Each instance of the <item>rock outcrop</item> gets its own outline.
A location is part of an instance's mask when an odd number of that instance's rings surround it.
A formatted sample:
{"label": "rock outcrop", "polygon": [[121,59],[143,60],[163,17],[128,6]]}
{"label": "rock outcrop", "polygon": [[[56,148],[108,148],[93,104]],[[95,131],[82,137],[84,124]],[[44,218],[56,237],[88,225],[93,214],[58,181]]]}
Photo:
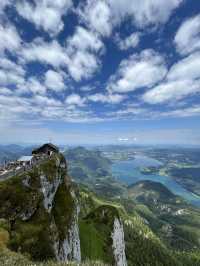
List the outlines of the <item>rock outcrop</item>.
{"label": "rock outcrop", "polygon": [[0,218],[6,219],[9,223],[10,242],[9,245],[12,250],[30,254],[33,259],[41,260],[55,258],[60,261],[66,262],[74,260],[80,262],[81,258],[78,220],[77,203],[71,185],[70,179],[67,174],[66,162],[62,154],[55,154],[32,169],[18,176],[14,176],[8,180],[0,183],[0,213]]}
{"label": "rock outcrop", "polygon": [[114,222],[112,236],[111,234],[113,241],[113,246],[112,244],[114,256],[115,261],[115,265],[118,266],[127,266],[127,264],[125,252],[125,247],[124,234],[123,225],[120,219],[116,217],[115,216]]}
{"label": "rock outcrop", "polygon": [[11,250],[25,254],[29,254],[33,260],[42,260],[40,261],[55,259],[60,262],[76,261],[78,263],[86,259],[97,260],[101,260],[110,265],[121,266],[127,266],[125,252],[124,234],[123,227],[118,211],[115,207],[107,205],[95,206],[88,197],[80,201],[78,195],[80,190],[74,188],[67,173],[67,167],[66,162],[62,154],[57,153],[37,164],[31,169],[17,176],[14,176],[7,180],[0,182],[0,219],[4,219],[8,225],[8,231],[10,238],[8,246]]}

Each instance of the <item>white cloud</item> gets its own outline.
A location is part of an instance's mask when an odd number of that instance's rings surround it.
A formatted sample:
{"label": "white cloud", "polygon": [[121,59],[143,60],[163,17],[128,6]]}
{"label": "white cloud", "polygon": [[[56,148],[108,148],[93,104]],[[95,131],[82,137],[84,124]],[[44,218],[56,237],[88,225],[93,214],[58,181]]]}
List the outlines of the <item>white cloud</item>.
{"label": "white cloud", "polygon": [[109,5],[113,15],[113,19],[117,22],[119,23],[123,20],[127,18],[128,16],[132,18],[136,25],[142,28],[146,26],[155,24],[156,25],[160,23],[165,23],[169,18],[174,9],[175,9],[184,1],[182,0],[145,0],[141,1],[135,0],[129,1],[131,0],[108,0]]}
{"label": "white cloud", "polygon": [[102,42],[95,33],[89,31],[82,27],[78,26],[75,31],[74,35],[67,40],[68,48],[68,50],[75,50],[79,49],[83,51],[87,50],[92,51],[98,51],[103,47],[103,43]]}
{"label": "white cloud", "polygon": [[23,48],[20,53],[22,62],[38,61],[42,63],[48,64],[56,68],[67,68],[69,73],[74,80],[79,81],[85,78],[88,78],[93,75],[100,65],[98,57],[104,46],[102,42],[96,34],[92,33],[81,27],[77,27],[77,28],[73,36],[68,38],[66,44],[66,48],[63,47],[55,40],[51,42],[46,42],[41,39],[37,39],[29,44],[25,44]]}
{"label": "white cloud", "polygon": [[19,75],[17,72],[13,71],[9,71],[4,69],[0,69],[0,85],[6,86],[9,85],[13,85],[22,84],[24,83],[24,79],[23,75]]}
{"label": "white cloud", "polygon": [[0,15],[6,7],[11,4],[11,1],[9,0],[1,0],[0,3]]}
{"label": "white cloud", "polygon": [[110,35],[112,30],[111,15],[111,11],[108,5],[105,1],[92,0],[88,0],[86,6],[85,4],[79,8],[78,13],[81,17],[81,18],[90,29],[95,31],[102,35],[103,36],[108,36]]}
{"label": "white cloud", "polygon": [[52,70],[48,70],[45,75],[45,85],[50,89],[58,92],[63,90],[65,87],[64,81],[62,76],[61,74],[57,72]]}
{"label": "white cloud", "polygon": [[4,87],[0,87],[0,95],[12,95],[13,92],[9,89]]}
{"label": "white cloud", "polygon": [[80,95],[76,94],[72,94],[68,96],[65,101],[66,104],[69,105],[84,106],[85,99],[80,97]]}
{"label": "white cloud", "polygon": [[22,76],[26,73],[25,72],[24,68],[20,65],[19,65],[16,63],[10,60],[5,57],[0,57],[0,67],[5,70],[7,71],[11,71],[17,73],[17,74]]}
{"label": "white cloud", "polygon": [[168,80],[175,80],[180,79],[178,80],[187,79],[195,79],[200,78],[200,52],[196,52],[185,58],[179,61],[171,67],[171,68],[167,76]]}
{"label": "white cloud", "polygon": [[41,95],[35,95],[31,100],[33,104],[37,104],[41,106],[42,109],[44,109],[43,106],[45,105],[53,107],[55,106],[56,107],[62,106],[62,103],[58,100],[56,100],[56,99]]}
{"label": "white cloud", "polygon": [[95,88],[95,87],[88,85],[84,85],[86,86],[80,87],[80,91],[84,92],[88,92],[94,90]]}
{"label": "white cloud", "polygon": [[[15,87],[22,86],[25,82],[25,73],[26,73],[23,67],[14,62],[10,60],[5,57],[0,57],[0,86],[9,86],[11,85]],[[2,91],[2,89],[0,92],[1,95]]]}
{"label": "white cloud", "polygon": [[145,0],[141,1],[135,0],[130,1],[128,0],[107,0],[109,1],[101,0],[87,0],[86,4],[81,3],[79,7],[77,12],[80,16],[81,20],[85,23],[86,26],[104,36],[109,36],[116,25],[120,24],[128,18],[130,17],[137,27],[143,28],[150,25],[157,25],[161,23],[165,23],[169,18],[174,9],[176,9],[184,0]]}
{"label": "white cloud", "polygon": [[25,62],[38,61],[42,63],[48,64],[51,65],[56,68],[58,67],[65,66],[68,60],[68,57],[65,52],[62,46],[56,41],[55,40],[51,42],[46,42],[41,39],[37,39],[32,42],[32,43],[24,45],[24,46],[20,54],[25,61]]}
{"label": "white cloud", "polygon": [[62,16],[66,14],[69,9],[72,5],[72,1],[70,0],[43,0],[39,1],[35,0],[34,1],[33,3],[25,1],[19,1],[16,6],[18,13],[24,18],[35,24],[38,29],[42,29],[46,31],[52,35],[59,33],[63,28],[64,24],[62,20]]}
{"label": "white cloud", "polygon": [[97,57],[93,54],[92,54],[87,51],[79,51],[77,50],[75,54],[71,55],[70,61],[68,64],[68,70],[73,79],[77,81],[77,82],[82,80],[82,79],[91,77],[98,68],[99,68],[100,64]]}
{"label": "white cloud", "polygon": [[196,116],[200,115],[200,106],[196,105],[197,106],[186,107],[188,108],[179,109],[167,112],[163,114],[163,116],[172,117],[187,117]]}
{"label": "white cloud", "polygon": [[116,104],[122,102],[126,97],[126,96],[118,94],[105,94],[98,93],[88,96],[88,100],[95,102],[99,102],[106,103]]}
{"label": "white cloud", "polygon": [[144,101],[153,104],[166,102],[171,101],[173,102],[181,99],[185,97],[196,93],[200,93],[200,53],[196,52],[181,60],[174,64],[169,71],[164,82],[160,84],[151,90],[147,91],[142,97]]}
{"label": "white cloud", "polygon": [[117,38],[117,43],[120,49],[122,50],[126,50],[130,48],[134,48],[138,46],[140,39],[140,33],[138,32],[134,33],[133,33],[129,36],[123,40],[119,38]]}
{"label": "white cloud", "polygon": [[186,96],[198,92],[200,92],[200,82],[198,81],[184,80],[177,80],[179,81],[175,81],[163,83],[148,91],[143,95],[143,100],[148,103],[152,104],[156,104],[165,102],[170,101],[175,101],[181,99]]}
{"label": "white cloud", "polygon": [[34,94],[40,94],[44,95],[46,92],[46,88],[45,86],[41,84],[41,82],[34,77],[32,77],[27,80],[23,86],[18,86],[19,90],[18,91],[20,94],[21,92],[24,93],[32,92]]}
{"label": "white cloud", "polygon": [[103,44],[96,34],[89,31],[81,27],[77,27],[77,28],[73,36],[67,40],[67,54],[69,59],[67,63],[68,70],[70,74],[76,81],[80,81],[81,79],[90,77],[99,67],[100,65],[98,58],[98,52],[100,52],[103,48]]}
{"label": "white cloud", "polygon": [[129,115],[133,116],[131,115],[137,115],[135,116],[142,114],[148,113],[147,109],[146,109],[139,107],[126,107],[128,108],[120,109],[118,110],[113,113],[113,115],[116,115],[120,117]]}
{"label": "white cloud", "polygon": [[187,20],[183,23],[177,32],[174,41],[175,43],[178,51],[179,53],[184,55],[192,52],[198,49],[200,49],[200,14]]}
{"label": "white cloud", "polygon": [[20,47],[21,43],[22,42],[20,37],[16,29],[13,25],[9,24],[3,25],[4,24],[0,24],[0,53],[2,53],[7,50],[8,51],[14,54],[16,53],[16,49],[17,51]]}
{"label": "white cloud", "polygon": [[137,55],[130,56],[129,58],[122,61],[116,74],[112,76],[107,88],[108,90],[123,93],[135,90],[142,87],[150,87],[163,79],[166,74],[167,70],[163,58],[158,54],[152,50],[144,50],[141,54]]}

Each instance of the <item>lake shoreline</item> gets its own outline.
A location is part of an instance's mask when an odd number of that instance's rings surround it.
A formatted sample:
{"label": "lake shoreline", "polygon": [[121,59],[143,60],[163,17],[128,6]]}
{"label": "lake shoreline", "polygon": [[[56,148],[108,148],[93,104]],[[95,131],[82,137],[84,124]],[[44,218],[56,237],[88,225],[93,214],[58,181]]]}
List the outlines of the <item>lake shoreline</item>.
{"label": "lake shoreline", "polygon": [[141,173],[140,169],[144,167],[148,167],[153,166],[153,167],[161,165],[159,161],[146,156],[135,156],[137,157],[133,160],[118,161],[112,164],[112,175],[119,181],[127,185],[128,186],[137,182],[145,180],[150,180],[156,182],[158,182],[164,185],[174,194],[180,196],[193,205],[197,207],[200,207],[200,197],[191,191],[186,188],[185,187],[170,176],[162,176],[158,174],[145,174]]}

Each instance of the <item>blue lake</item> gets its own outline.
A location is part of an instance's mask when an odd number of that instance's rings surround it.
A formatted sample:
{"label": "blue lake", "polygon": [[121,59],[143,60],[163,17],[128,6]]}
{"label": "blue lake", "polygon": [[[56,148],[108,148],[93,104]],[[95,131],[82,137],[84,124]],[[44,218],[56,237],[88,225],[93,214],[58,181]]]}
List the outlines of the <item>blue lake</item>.
{"label": "blue lake", "polygon": [[112,166],[112,173],[117,179],[118,180],[128,185],[133,184],[139,181],[145,180],[149,180],[159,182],[163,184],[164,185],[175,194],[181,196],[192,204],[196,206],[200,207],[200,197],[190,192],[185,189],[172,178],[169,176],[163,176],[154,174],[150,175],[146,175],[140,172],[140,167],[157,166],[162,165],[162,163],[157,160],[144,156],[138,156],[140,155],[136,156],[134,160],[121,161],[115,162]]}

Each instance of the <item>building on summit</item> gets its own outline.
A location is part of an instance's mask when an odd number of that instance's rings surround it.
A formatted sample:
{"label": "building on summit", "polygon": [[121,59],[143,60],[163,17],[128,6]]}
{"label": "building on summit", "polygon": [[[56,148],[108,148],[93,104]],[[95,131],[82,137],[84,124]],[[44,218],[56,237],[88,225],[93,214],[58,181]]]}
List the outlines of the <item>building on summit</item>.
{"label": "building on summit", "polygon": [[59,153],[59,148],[53,144],[49,143],[47,143],[38,148],[33,150],[32,153],[32,155],[36,155],[45,154],[50,156],[53,153]]}
{"label": "building on summit", "polygon": [[32,166],[34,163],[34,157],[32,156],[24,156],[20,157],[17,161],[17,162],[19,165],[20,166]]}

